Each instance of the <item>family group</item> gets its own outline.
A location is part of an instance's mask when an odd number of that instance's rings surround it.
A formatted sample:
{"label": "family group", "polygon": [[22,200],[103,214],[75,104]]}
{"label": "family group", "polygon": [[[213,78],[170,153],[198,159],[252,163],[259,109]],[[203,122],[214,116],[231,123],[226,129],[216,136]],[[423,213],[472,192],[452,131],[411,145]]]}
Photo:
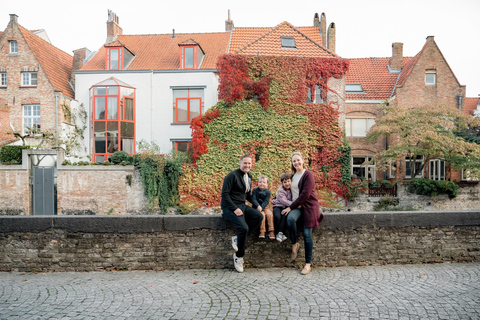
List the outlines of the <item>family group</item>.
{"label": "family group", "polygon": [[[291,259],[295,261],[300,245],[297,241],[297,221],[303,219],[303,230],[305,250],[305,265],[300,274],[305,275],[309,273],[311,269],[312,254],[313,248],[312,229],[320,224],[323,216],[319,209],[318,200],[315,190],[314,174],[305,168],[304,159],[300,152],[294,152],[291,157],[291,164],[292,174],[283,174],[280,179],[282,184],[276,193],[276,197],[272,200],[273,212],[267,207],[270,201],[271,193],[268,189],[268,177],[260,176],[258,180],[258,187],[252,190],[252,177],[249,172],[252,166],[252,157],[246,153],[240,159],[240,167],[227,175],[224,179],[221,196],[222,217],[231,223],[236,230],[236,235],[232,239],[232,246],[235,251],[233,255],[234,267],[239,272],[243,272],[245,251],[247,236],[260,228],[259,238],[265,238],[268,227],[268,237],[281,242],[287,240],[287,232],[292,244]],[[252,206],[247,205],[246,201],[250,202]],[[279,231],[276,235],[275,230]]]}

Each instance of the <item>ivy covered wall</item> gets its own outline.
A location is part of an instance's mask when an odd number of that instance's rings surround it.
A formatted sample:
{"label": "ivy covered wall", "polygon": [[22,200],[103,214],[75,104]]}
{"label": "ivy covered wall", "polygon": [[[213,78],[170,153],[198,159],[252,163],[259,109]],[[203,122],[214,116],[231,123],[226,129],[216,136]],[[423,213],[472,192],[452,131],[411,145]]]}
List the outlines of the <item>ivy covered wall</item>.
{"label": "ivy covered wall", "polygon": [[252,155],[254,162],[252,173],[255,182],[261,174],[269,177],[269,188],[274,195],[280,184],[279,178],[282,173],[290,171],[290,154],[295,151],[302,152],[310,169],[314,172],[318,189],[332,191],[341,197],[348,191],[342,180],[343,131],[339,125],[337,99],[328,99],[326,103],[306,103],[308,93],[314,93],[317,86],[321,89],[322,98],[340,94],[333,88],[329,88],[330,79],[342,79],[349,66],[348,60],[325,58],[274,57],[232,55],[221,56],[217,68],[220,77],[219,94],[220,101],[205,114],[192,120],[192,130],[193,164],[184,164],[184,174],[179,183],[182,204],[191,206],[200,205],[217,206],[220,202],[220,194],[224,176],[230,171],[238,168],[240,156],[245,153]]}

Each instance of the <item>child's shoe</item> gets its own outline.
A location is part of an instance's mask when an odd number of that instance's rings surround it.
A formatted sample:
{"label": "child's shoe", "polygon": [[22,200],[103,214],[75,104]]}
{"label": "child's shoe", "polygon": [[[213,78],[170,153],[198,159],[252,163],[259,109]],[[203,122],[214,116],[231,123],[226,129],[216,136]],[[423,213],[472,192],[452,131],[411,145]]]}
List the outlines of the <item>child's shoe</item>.
{"label": "child's shoe", "polygon": [[275,236],[274,231],[269,231],[269,236],[270,240],[275,240]]}
{"label": "child's shoe", "polygon": [[276,240],[279,242],[285,241],[284,240],[283,238],[284,236],[282,232],[279,232],[276,237]]}
{"label": "child's shoe", "polygon": [[259,237],[259,239],[264,239],[265,237],[265,232],[260,232]]}

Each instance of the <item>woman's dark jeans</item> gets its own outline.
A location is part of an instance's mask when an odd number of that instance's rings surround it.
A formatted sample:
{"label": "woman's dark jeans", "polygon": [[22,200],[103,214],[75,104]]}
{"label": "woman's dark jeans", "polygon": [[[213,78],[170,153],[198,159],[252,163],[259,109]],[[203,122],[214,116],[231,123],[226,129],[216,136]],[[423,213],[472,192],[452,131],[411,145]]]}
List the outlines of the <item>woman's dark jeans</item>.
{"label": "woman's dark jeans", "polygon": [[[298,235],[297,228],[297,221],[301,218],[302,214],[300,209],[294,209],[288,213],[287,220],[287,226],[292,244],[296,244]],[[305,228],[305,226],[303,223],[303,230],[305,249],[305,259],[306,263],[311,263],[312,257],[313,246],[312,231],[313,228]]]}

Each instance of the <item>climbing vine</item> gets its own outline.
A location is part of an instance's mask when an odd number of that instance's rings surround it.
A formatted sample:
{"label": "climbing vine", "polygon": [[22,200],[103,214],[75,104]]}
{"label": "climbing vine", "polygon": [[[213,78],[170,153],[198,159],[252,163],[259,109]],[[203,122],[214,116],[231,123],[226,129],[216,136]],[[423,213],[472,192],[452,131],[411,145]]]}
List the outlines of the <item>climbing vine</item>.
{"label": "climbing vine", "polygon": [[261,174],[270,177],[269,188],[274,195],[280,183],[279,178],[282,173],[290,171],[290,154],[298,150],[304,154],[306,162],[315,175],[317,188],[326,188],[343,197],[347,191],[344,177],[342,156],[345,156],[343,134],[338,122],[338,111],[329,104],[319,103],[306,103],[308,92],[312,93],[316,88],[320,88],[322,98],[326,99],[328,92],[336,93],[328,87],[328,79],[342,77],[348,69],[348,61],[340,59],[326,58],[313,58],[224,55],[219,60],[217,68],[220,79],[219,92],[220,101],[205,114],[192,120],[192,129],[193,165],[183,164],[184,173],[179,182],[179,190],[182,199],[186,199],[190,202],[194,199],[204,205],[219,205],[223,178],[228,172],[237,168],[240,156],[244,153],[249,153],[253,158],[252,176],[255,182]]}

